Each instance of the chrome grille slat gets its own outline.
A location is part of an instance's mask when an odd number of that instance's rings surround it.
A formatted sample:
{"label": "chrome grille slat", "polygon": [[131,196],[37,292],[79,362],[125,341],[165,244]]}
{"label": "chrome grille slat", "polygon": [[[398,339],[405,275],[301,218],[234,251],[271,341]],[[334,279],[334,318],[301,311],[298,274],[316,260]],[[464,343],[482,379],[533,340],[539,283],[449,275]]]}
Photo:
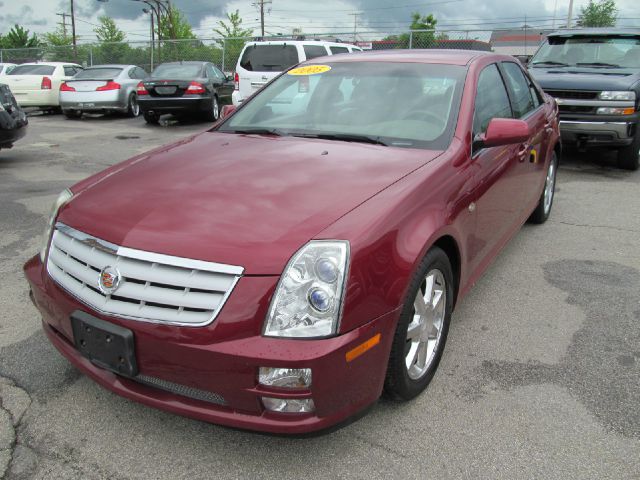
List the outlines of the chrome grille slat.
{"label": "chrome grille slat", "polygon": [[[51,277],[63,288],[84,303],[100,312],[135,320],[186,326],[201,326],[212,322],[220,311],[243,271],[242,267],[207,262],[146,252],[118,246],[83,233],[62,224],[57,224],[52,237],[47,263],[47,269]],[[99,289],[100,271],[108,266],[117,268],[122,277],[118,289],[110,295],[104,295]],[[161,263],[164,259],[169,263]]]}

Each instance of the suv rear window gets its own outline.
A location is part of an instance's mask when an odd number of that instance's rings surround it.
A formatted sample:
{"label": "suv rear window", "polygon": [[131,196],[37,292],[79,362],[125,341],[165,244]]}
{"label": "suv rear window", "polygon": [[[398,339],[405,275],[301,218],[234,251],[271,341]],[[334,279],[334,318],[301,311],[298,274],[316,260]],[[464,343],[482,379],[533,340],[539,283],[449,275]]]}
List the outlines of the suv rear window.
{"label": "suv rear window", "polygon": [[296,46],[283,44],[284,45],[251,45],[246,48],[243,54],[239,65],[246,70],[251,71],[283,71],[299,62]]}
{"label": "suv rear window", "polygon": [[21,65],[16,67],[7,74],[10,75],[52,75],[54,72],[56,66],[44,65]]}

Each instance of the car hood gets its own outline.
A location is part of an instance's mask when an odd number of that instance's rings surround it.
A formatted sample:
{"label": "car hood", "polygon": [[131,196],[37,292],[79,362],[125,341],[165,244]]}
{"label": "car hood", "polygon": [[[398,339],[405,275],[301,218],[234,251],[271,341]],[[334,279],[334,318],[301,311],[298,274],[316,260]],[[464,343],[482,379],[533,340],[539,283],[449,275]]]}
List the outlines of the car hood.
{"label": "car hood", "polygon": [[538,82],[543,89],[556,90],[627,90],[640,80],[640,73],[636,70],[593,68],[558,67],[550,68],[545,68],[533,67],[528,70]]}
{"label": "car hood", "polygon": [[243,266],[246,274],[279,274],[294,252],[336,220],[389,185],[438,156],[442,152],[312,139],[205,132],[135,159],[75,186],[76,197],[60,212],[59,221],[94,236],[122,246],[176,256]]}

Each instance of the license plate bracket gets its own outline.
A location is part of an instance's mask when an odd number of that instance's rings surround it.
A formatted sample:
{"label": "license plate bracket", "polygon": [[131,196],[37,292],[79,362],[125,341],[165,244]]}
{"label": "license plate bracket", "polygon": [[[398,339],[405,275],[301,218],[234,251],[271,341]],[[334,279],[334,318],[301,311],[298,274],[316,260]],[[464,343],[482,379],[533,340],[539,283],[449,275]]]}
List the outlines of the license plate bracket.
{"label": "license plate bracket", "polygon": [[173,86],[156,86],[155,89],[156,93],[160,94],[161,95],[172,95],[176,93],[177,89],[177,87]]}
{"label": "license plate bracket", "polygon": [[76,311],[71,316],[71,321],[75,345],[79,352],[97,366],[127,377],[134,377],[139,373],[135,356],[134,336],[131,330],[99,319],[81,311]]}

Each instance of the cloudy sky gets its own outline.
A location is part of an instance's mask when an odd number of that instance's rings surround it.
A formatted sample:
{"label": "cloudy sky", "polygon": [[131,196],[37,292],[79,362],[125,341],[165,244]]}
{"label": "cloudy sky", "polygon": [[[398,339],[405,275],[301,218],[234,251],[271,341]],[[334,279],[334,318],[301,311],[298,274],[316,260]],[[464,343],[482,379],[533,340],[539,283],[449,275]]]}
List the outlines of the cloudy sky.
{"label": "cloudy sky", "polygon": [[[301,28],[306,33],[330,33],[345,37],[354,30],[354,18],[361,41],[374,38],[381,32],[392,33],[407,27],[412,12],[435,13],[440,29],[466,31],[518,27],[526,23],[535,28],[558,26],[566,21],[569,0],[529,0],[525,2],[510,0],[433,0],[429,2],[414,0],[328,0],[316,1],[294,0],[272,0],[267,9],[266,30],[268,34],[291,33],[293,28]],[[105,3],[94,0],[75,0],[77,34],[82,42],[95,39],[94,29],[99,15],[106,14],[115,18],[119,27],[126,32],[130,41],[144,41],[149,39],[149,19],[142,11],[143,4],[138,0],[109,0]],[[0,0],[0,33],[5,33],[14,23],[18,23],[32,31],[40,33],[52,30],[61,19],[56,13],[69,12],[70,0]],[[195,33],[201,37],[213,37],[213,29],[226,12],[239,10],[245,25],[259,33],[259,15],[251,0],[172,0],[173,4],[182,10],[193,25]],[[639,0],[617,0],[620,26],[640,26],[640,11],[637,7]],[[580,10],[580,6],[586,4],[588,0],[574,0],[574,17]]]}

